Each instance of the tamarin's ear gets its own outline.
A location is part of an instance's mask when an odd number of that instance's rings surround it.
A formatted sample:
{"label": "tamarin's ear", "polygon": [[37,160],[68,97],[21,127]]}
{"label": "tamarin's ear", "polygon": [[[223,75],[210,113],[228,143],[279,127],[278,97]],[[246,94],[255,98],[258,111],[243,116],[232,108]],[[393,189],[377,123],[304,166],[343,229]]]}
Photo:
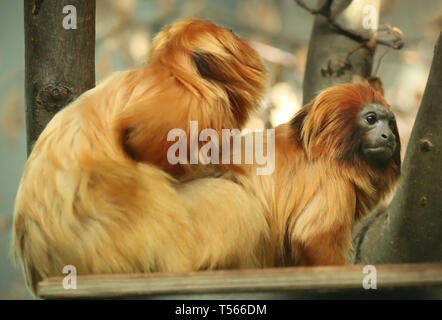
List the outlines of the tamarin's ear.
{"label": "tamarin's ear", "polygon": [[222,67],[222,61],[214,55],[209,53],[199,52],[193,52],[193,59],[197,69],[201,77],[205,79],[218,81],[224,83],[226,83],[228,80],[226,75],[228,74],[226,70]]}

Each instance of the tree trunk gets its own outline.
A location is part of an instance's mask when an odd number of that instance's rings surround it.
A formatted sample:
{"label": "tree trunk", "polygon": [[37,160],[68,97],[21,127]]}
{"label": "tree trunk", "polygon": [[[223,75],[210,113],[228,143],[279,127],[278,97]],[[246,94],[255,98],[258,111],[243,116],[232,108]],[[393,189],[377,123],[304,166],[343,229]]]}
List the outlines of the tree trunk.
{"label": "tree trunk", "polygon": [[[81,94],[95,85],[95,67],[94,63],[95,45],[95,0],[24,0],[25,42],[25,76],[26,98],[27,146],[29,154],[35,141],[52,117],[62,108]],[[64,29],[63,20],[70,12],[63,13],[63,8],[68,5],[76,7],[76,29]]]}
{"label": "tree trunk", "polygon": [[[307,103],[313,99],[319,91],[326,88],[340,83],[351,82],[356,75],[367,79],[371,74],[374,50],[371,50],[366,47],[361,47],[359,42],[351,39],[347,36],[342,34],[329,24],[326,18],[320,15],[316,15],[314,24],[310,40],[305,75],[303,85],[303,104]],[[372,36],[373,30],[364,29],[363,22],[365,15],[363,11],[365,6],[370,5],[375,6],[378,18],[380,4],[380,0],[360,0],[356,1],[346,0],[321,0],[318,7],[328,11],[333,19],[345,28],[353,30],[368,37]]]}
{"label": "tree trunk", "polygon": [[355,252],[354,263],[383,263],[428,262],[442,262],[442,32],[436,44],[432,65],[421,105],[416,118],[404,160],[402,180],[398,189],[387,211],[376,213],[363,220],[359,227],[359,231],[354,239]]}

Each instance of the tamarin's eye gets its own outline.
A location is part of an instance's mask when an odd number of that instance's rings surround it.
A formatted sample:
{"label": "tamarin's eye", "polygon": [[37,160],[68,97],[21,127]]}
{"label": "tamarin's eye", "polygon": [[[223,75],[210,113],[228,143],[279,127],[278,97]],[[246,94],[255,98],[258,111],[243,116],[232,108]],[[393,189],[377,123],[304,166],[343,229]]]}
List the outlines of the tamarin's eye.
{"label": "tamarin's eye", "polygon": [[368,114],[366,118],[367,122],[371,125],[373,124],[377,121],[377,117],[373,114],[370,114],[369,115]]}

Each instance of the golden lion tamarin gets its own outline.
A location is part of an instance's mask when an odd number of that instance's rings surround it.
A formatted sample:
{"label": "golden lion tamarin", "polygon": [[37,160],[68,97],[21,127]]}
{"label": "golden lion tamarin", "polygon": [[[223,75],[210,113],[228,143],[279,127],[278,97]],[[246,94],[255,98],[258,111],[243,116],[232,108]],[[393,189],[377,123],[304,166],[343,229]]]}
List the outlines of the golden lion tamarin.
{"label": "golden lion tamarin", "polygon": [[254,175],[256,165],[244,166],[246,174],[236,174],[234,178],[251,196],[259,199],[259,207],[263,208],[269,229],[260,231],[269,235],[270,248],[264,256],[272,261],[270,265],[329,265],[346,263],[346,255],[351,243],[351,230],[354,222],[370,210],[392,190],[400,175],[400,140],[394,116],[384,98],[368,84],[344,84],[329,88],[320,93],[315,99],[301,109],[290,122],[277,127],[275,133],[275,172],[271,175]]}
{"label": "golden lion tamarin", "polygon": [[[257,108],[264,86],[264,67],[258,54],[244,41],[228,30],[206,21],[193,19],[179,22],[166,27],[154,39],[147,65],[116,73],[93,89],[85,93],[55,116],[39,137],[28,159],[17,195],[15,208],[13,246],[16,254],[24,266],[27,282],[33,290],[40,279],[59,274],[65,264],[73,264],[79,273],[136,272],[192,270],[203,268],[253,265],[252,258],[243,257],[242,250],[256,251],[260,235],[240,229],[243,224],[253,225],[266,224],[259,208],[250,203],[239,186],[227,180],[220,183],[216,195],[207,195],[205,189],[210,180],[205,180],[196,186],[192,183],[179,185],[173,177],[180,177],[191,166],[170,164],[167,160],[167,151],[172,142],[167,141],[168,132],[174,128],[181,128],[188,135],[190,121],[198,120],[199,131],[209,127],[219,132],[224,128],[242,128],[250,112]],[[225,198],[237,189],[237,200],[219,204],[219,199]],[[236,211],[236,202],[245,203],[249,210],[238,216]],[[220,219],[227,224],[219,224]]]}
{"label": "golden lion tamarin", "polygon": [[[329,88],[321,93],[289,122],[275,129],[275,171],[268,175],[256,175],[258,164],[240,165],[241,170],[233,170],[220,175],[180,181],[172,177],[178,172],[166,162],[167,130],[174,127],[185,128],[193,116],[176,116],[182,112],[178,105],[170,111],[171,123],[167,126],[168,114],[151,119],[148,114],[168,105],[151,106],[143,113],[141,98],[146,93],[145,78],[138,74],[129,73],[115,76],[87,93],[55,116],[40,136],[28,160],[17,196],[14,219],[14,251],[23,264],[28,284],[35,293],[37,281],[50,276],[60,275],[65,265],[75,265],[78,274],[180,271],[220,268],[246,268],[302,264],[307,265],[344,264],[352,223],[375,205],[392,188],[400,173],[400,143],[394,117],[383,97],[368,85],[348,84]],[[218,128],[240,125],[248,118],[245,112],[241,117],[234,107],[243,106],[251,110],[260,92],[237,80],[226,81],[228,70],[216,64],[217,52],[212,52],[214,57],[199,62],[200,56],[187,60],[196,82],[202,81],[201,76],[210,75],[214,86],[220,86],[213,99],[220,95],[233,115],[226,118],[226,109],[216,108],[198,118],[207,127],[223,122]],[[179,29],[165,28],[165,35],[157,38],[151,56],[154,60],[156,50],[175,50],[180,41],[167,42]],[[211,38],[217,28],[205,22],[193,21],[198,27],[188,37]],[[244,69],[234,68],[245,82],[252,83],[258,69],[243,56]],[[198,110],[196,102],[203,94],[193,86],[194,78],[190,77],[176,87],[195,95],[195,108],[188,108],[182,113]],[[218,42],[221,50],[234,50],[236,45]],[[225,41],[237,41],[236,36],[225,34]],[[167,81],[163,92],[175,92]],[[177,79],[184,76],[178,72],[170,77]],[[232,99],[231,87],[239,90]],[[166,103],[166,94],[156,101]],[[150,145],[157,151],[154,155],[149,153]],[[136,107],[131,110],[129,101],[133,101]],[[237,119],[229,123],[224,119]]]}

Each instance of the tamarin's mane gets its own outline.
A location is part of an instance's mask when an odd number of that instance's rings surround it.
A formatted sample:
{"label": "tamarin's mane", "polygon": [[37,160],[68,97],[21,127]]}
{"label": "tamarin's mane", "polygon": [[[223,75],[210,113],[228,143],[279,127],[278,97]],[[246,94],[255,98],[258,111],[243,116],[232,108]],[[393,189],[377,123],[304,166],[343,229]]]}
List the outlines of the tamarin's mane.
{"label": "tamarin's mane", "polygon": [[355,218],[357,219],[391,191],[401,172],[400,145],[399,133],[396,126],[393,131],[396,136],[397,147],[392,159],[386,166],[378,167],[370,165],[363,156],[361,150],[361,133],[355,121],[357,115],[363,106],[372,103],[377,103],[387,108],[391,108],[380,93],[367,84],[346,84],[334,86],[324,90],[314,99],[300,110],[289,123],[292,133],[292,137],[304,152],[310,161],[326,161],[329,166],[335,166],[338,173],[352,182],[358,199]]}

